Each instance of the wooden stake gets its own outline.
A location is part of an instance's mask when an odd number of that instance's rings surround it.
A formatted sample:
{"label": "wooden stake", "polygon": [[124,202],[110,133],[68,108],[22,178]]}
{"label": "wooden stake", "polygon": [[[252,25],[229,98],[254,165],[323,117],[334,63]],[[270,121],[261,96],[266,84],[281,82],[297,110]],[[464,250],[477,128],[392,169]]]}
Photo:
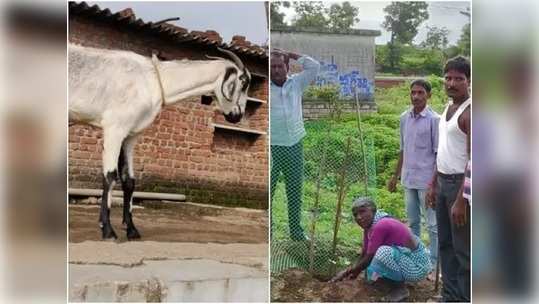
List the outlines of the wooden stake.
{"label": "wooden stake", "polygon": [[436,268],[436,274],[435,283],[435,287],[434,291],[437,293],[438,292],[439,280],[440,264],[440,257],[438,256]]}
{"label": "wooden stake", "polygon": [[[310,238],[311,238],[309,254],[309,269],[311,274],[314,274],[314,253],[315,235],[316,223],[317,219],[314,213],[318,211],[319,207],[320,187],[320,181],[325,172],[324,171],[325,164],[327,151],[327,145],[325,145],[322,154],[321,163],[320,161],[319,167],[316,186],[316,192],[315,201],[313,209],[313,217],[311,223]],[[326,138],[329,138],[331,127],[331,125],[328,129],[327,136]]]}
{"label": "wooden stake", "polygon": [[364,195],[367,196],[368,194],[368,168],[367,164],[366,153],[364,145],[362,129],[361,124],[361,119],[360,108],[359,99],[357,94],[353,94],[355,95],[356,104],[356,108],[358,127],[360,144],[362,152],[363,161],[364,169]]}
{"label": "wooden stake", "polygon": [[[345,153],[345,158],[342,165],[340,174],[339,185],[339,193],[337,202],[336,215],[334,229],[333,241],[332,246],[332,256],[335,262],[336,254],[337,239],[339,227],[340,226],[342,202],[343,202],[346,190],[345,191],[346,185],[346,174],[350,152],[351,139],[349,136],[347,139],[347,147]],[[333,273],[337,263],[333,263]]]}

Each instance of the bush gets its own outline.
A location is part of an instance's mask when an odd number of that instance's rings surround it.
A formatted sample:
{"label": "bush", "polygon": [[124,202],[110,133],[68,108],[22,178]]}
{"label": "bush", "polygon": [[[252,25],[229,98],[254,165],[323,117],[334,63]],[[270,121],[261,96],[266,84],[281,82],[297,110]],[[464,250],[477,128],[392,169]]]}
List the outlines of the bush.
{"label": "bush", "polygon": [[[399,86],[385,89],[376,88],[376,102],[378,106],[378,114],[387,114],[400,115],[411,106],[409,91],[410,93],[409,83],[405,83]],[[426,78],[432,84],[432,95],[428,102],[429,106],[434,109],[437,113],[441,114],[445,106],[447,99],[443,84],[443,79],[435,75],[431,75]]]}
{"label": "bush", "polygon": [[397,65],[392,69],[390,65],[389,50],[389,45],[377,45],[375,58],[378,68],[377,72],[382,73],[390,73],[400,75],[418,75],[420,76],[434,74],[432,75],[442,76],[443,68],[445,61],[449,58],[447,54],[454,54],[453,49],[448,49],[447,52],[441,50],[424,48],[413,46],[406,46],[400,45],[398,48],[400,58],[397,61]]}
{"label": "bush", "polygon": [[309,86],[306,90],[304,94],[304,98],[305,97],[308,99],[314,99],[332,101],[337,100],[339,97],[340,87],[336,85],[327,85],[323,86]]}

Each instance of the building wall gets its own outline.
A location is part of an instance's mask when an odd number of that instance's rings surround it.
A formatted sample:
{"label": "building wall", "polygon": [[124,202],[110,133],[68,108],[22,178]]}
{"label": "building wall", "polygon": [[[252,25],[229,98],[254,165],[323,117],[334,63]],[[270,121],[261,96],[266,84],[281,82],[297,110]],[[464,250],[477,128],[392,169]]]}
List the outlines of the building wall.
{"label": "building wall", "polygon": [[320,73],[316,80],[316,84],[321,85],[332,83],[339,83],[341,86],[341,97],[352,100],[355,92],[359,95],[361,100],[374,100],[375,52],[375,36],[365,36],[349,34],[342,34],[286,31],[271,31],[271,37],[272,47],[280,48],[301,53],[306,54],[320,61],[322,65]]}
{"label": "building wall", "polygon": [[[267,208],[268,161],[267,135],[256,135],[214,128],[213,122],[225,122],[221,114],[216,111],[215,102],[210,105],[203,105],[200,97],[183,101],[165,108],[154,123],[140,137],[136,146],[134,159],[137,191],[165,192],[187,194],[187,200],[204,203],[243,206],[257,208]],[[96,21],[90,18],[69,16],[69,38],[70,42],[93,47],[130,50],[149,57],[153,50],[157,50],[168,59],[204,59],[205,54],[217,55],[206,50],[204,46],[185,44],[180,45],[146,34],[123,28],[115,24]],[[102,131],[97,128],[79,124],[69,127],[69,188],[102,188]],[[268,104],[249,103],[247,110],[251,116],[241,126],[264,131],[268,130]],[[239,55],[249,70],[262,74],[267,75],[267,59],[257,59]],[[264,100],[268,99],[267,80],[259,77],[250,89],[250,96]]]}
{"label": "building wall", "polygon": [[[330,116],[332,110],[332,106],[328,102],[307,100],[304,99],[302,107],[303,107],[303,116],[305,120],[314,120]],[[356,102],[352,101],[338,101],[342,113],[356,113]],[[360,109],[361,113],[367,113],[376,112],[377,108],[376,104],[369,102],[360,102]]]}
{"label": "building wall", "polygon": [[389,88],[399,86],[403,84],[409,84],[415,80],[418,79],[427,79],[424,77],[413,77],[391,76],[379,76],[381,77],[376,77],[375,81],[376,87],[381,88]]}

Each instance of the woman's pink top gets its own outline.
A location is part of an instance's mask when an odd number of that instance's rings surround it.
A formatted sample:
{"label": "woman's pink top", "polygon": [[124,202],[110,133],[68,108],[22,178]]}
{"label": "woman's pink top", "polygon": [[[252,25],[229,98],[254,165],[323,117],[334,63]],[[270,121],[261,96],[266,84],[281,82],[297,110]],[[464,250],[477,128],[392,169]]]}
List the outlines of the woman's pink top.
{"label": "woman's pink top", "polygon": [[368,230],[364,232],[364,243],[363,250],[366,250],[366,255],[374,255],[379,247],[384,245],[391,246],[405,246],[412,237],[410,229],[404,224],[398,220],[390,217],[386,217],[381,219]]}

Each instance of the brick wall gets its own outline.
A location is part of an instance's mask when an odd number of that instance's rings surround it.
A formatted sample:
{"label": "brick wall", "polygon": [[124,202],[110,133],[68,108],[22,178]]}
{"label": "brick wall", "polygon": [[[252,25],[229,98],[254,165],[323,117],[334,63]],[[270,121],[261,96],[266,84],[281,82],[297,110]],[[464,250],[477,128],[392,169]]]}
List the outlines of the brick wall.
{"label": "brick wall", "polygon": [[413,81],[417,79],[422,79],[427,80],[426,77],[420,76],[379,76],[375,78],[375,86],[379,88],[389,88],[393,87],[400,86],[403,84],[409,84]]}
{"label": "brick wall", "polygon": [[[331,108],[330,104],[324,101],[318,101],[308,100],[304,99],[303,106],[303,116],[305,120],[311,120],[323,118],[329,116],[331,111]],[[356,103],[349,101],[339,101],[343,113],[356,113]],[[372,102],[360,102],[360,106],[361,112],[376,112],[377,108],[376,104]]]}
{"label": "brick wall", "polygon": [[[199,98],[193,98],[166,107],[149,129],[140,136],[136,146],[134,159],[137,191],[165,192],[186,194],[189,201],[214,204],[235,205],[258,208],[267,208],[268,159],[267,155],[267,137],[213,128],[212,122],[224,122],[221,114],[216,111],[215,105],[202,105]],[[70,42],[93,47],[130,50],[148,57],[154,49],[168,59],[203,59],[205,54],[217,55],[196,44],[178,44],[151,35],[128,29],[119,25],[81,16],[69,16],[69,38]],[[74,125],[69,128],[69,186],[73,188],[102,188],[102,133],[100,129],[84,125]],[[251,103],[246,107],[250,117],[240,125],[264,131],[268,128],[268,105]],[[238,55],[251,71],[267,75],[267,60]],[[268,94],[267,83],[264,78],[258,78],[251,86],[249,95],[267,101]]]}
{"label": "brick wall", "polygon": [[406,82],[406,80],[402,79],[382,79],[376,78],[375,81],[375,86],[378,88],[389,88],[402,85],[402,84]]}

